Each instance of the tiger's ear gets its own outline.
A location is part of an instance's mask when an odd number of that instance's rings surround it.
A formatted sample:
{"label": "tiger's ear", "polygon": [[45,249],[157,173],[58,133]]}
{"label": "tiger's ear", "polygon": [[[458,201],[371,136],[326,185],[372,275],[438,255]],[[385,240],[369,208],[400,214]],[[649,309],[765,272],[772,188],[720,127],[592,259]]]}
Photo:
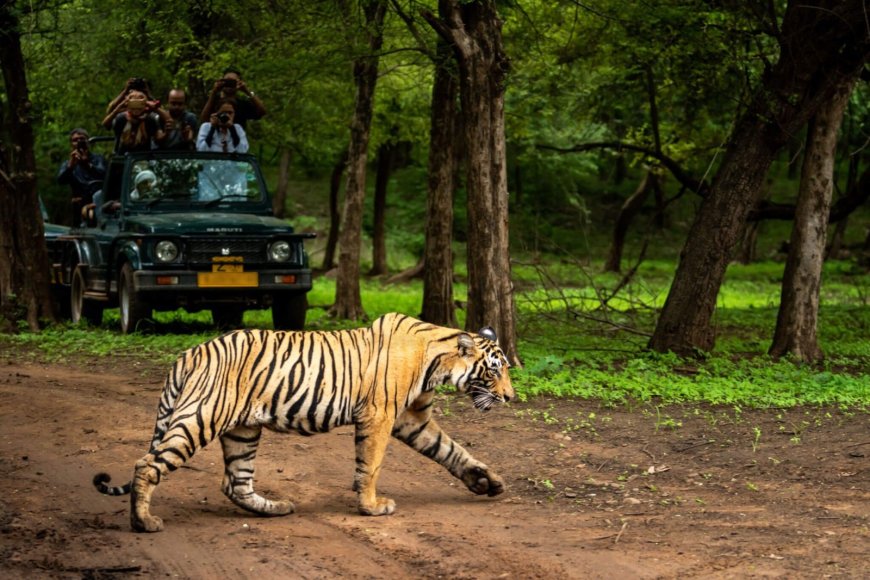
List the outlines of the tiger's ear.
{"label": "tiger's ear", "polygon": [[475,348],[475,344],[473,339],[469,334],[463,333],[458,336],[458,350],[462,356],[469,356]]}
{"label": "tiger's ear", "polygon": [[498,342],[498,341],[494,328],[487,326],[480,329],[478,333],[481,336],[493,342]]}

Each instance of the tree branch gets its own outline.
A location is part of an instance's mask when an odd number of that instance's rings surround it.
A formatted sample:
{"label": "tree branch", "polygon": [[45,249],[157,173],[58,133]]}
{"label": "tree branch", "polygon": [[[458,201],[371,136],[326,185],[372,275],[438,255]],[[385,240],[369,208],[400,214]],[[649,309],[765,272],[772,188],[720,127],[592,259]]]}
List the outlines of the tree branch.
{"label": "tree branch", "polygon": [[618,151],[626,150],[637,152],[658,160],[665,167],[669,170],[679,183],[702,197],[706,197],[710,187],[706,181],[696,179],[688,174],[677,161],[662,153],[646,147],[618,141],[592,142],[579,144],[568,148],[564,148],[543,144],[536,145],[538,149],[549,150],[564,153],[573,153],[589,151],[597,149],[614,149]]}

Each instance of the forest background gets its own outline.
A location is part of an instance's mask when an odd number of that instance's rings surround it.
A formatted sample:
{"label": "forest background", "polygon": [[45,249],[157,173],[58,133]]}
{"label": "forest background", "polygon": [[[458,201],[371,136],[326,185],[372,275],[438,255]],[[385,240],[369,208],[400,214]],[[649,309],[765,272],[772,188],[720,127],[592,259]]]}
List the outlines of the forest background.
{"label": "forest background", "polygon": [[[285,216],[299,229],[319,232],[322,243],[312,247],[312,265],[329,271],[336,263],[327,241],[335,230],[335,202],[345,165],[358,86],[353,64],[372,58],[372,34],[381,34],[368,154],[368,195],[362,222],[366,243],[361,270],[379,277],[363,283],[369,317],[403,303],[409,315],[419,312],[420,282],[412,281],[397,292],[388,277],[417,265],[424,251],[429,171],[431,108],[438,36],[425,15],[482,4],[496,8],[503,25],[499,33],[510,66],[503,83],[512,275],[526,391],[532,395],[545,378],[548,391],[618,399],[624,396],[753,403],[824,402],[865,405],[870,396],[865,374],[870,359],[868,250],[867,169],[870,108],[866,78],[867,27],[856,19],[855,64],[831,156],[833,210],[821,291],[819,353],[787,352],[808,365],[768,357],[778,320],[794,215],[808,143],[807,123],[832,94],[816,97],[794,118],[751,200],[729,200],[745,214],[722,287],[713,293],[712,339],[702,339],[691,360],[646,349],[661,315],[681,255],[693,249],[689,236],[743,123],[796,43],[812,41],[812,28],[824,10],[863,3],[820,3],[809,25],[789,28],[793,2],[624,2],[399,2],[198,1],[185,3],[80,1],[4,4],[17,10],[31,104],[38,188],[54,222],[68,219],[67,191],[53,182],[58,167],[68,154],[68,129],[81,125],[96,134],[106,106],[130,76],[146,76],[160,99],[174,86],[187,89],[190,109],[198,113],[212,84],[227,66],[235,67],[267,106],[268,115],[250,128],[252,151],[260,158]],[[455,299],[465,306],[467,219],[465,176],[457,170],[454,207]],[[333,301],[335,284],[323,277],[312,294],[311,303],[325,311]],[[366,8],[383,6],[383,21],[374,32]],[[331,328],[338,324],[315,313],[313,327]],[[812,89],[793,93],[795,109]],[[783,39],[793,28],[805,35]]]}

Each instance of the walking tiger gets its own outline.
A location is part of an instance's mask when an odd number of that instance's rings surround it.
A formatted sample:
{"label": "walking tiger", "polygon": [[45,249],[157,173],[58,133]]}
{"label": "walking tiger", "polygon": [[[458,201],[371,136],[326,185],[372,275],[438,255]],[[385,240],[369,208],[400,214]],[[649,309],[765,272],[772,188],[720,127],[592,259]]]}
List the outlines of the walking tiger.
{"label": "walking tiger", "polygon": [[394,312],[375,320],[371,327],[327,332],[290,332],[246,329],[229,333],[185,351],[166,376],[149,452],[135,464],[133,479],[122,487],[109,486],[110,476],[102,472],[93,478],[99,492],[113,496],[131,493],[131,527],[137,531],[158,532],[164,527],[161,519],[150,512],[151,495],[164,476],[178,468],[215,438],[220,438],[226,467],[221,490],[235,505],[258,514],[274,516],[292,513],[295,508],[290,500],[271,500],[258,495],[253,488],[254,461],[262,429],[311,435],[343,425],[354,424],[356,464],[354,479],[358,510],[363,515],[384,515],[394,513],[395,501],[375,494],[378,477],[390,435],[444,466],[476,494],[498,495],[504,491],[503,479],[445,434],[431,415],[435,388],[448,383],[471,396],[474,406],[482,411],[514,397],[507,361],[490,327],[475,334],[433,325]]}

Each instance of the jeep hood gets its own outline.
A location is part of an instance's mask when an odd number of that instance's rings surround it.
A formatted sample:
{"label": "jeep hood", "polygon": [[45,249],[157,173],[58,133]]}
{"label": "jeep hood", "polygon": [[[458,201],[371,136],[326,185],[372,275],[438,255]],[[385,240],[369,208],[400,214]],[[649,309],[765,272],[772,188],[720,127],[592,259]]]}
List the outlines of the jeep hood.
{"label": "jeep hood", "polygon": [[124,227],[125,231],[147,234],[173,234],[177,235],[216,234],[260,234],[293,233],[293,228],[288,223],[272,216],[231,213],[191,212],[177,213],[143,214],[127,216]]}

